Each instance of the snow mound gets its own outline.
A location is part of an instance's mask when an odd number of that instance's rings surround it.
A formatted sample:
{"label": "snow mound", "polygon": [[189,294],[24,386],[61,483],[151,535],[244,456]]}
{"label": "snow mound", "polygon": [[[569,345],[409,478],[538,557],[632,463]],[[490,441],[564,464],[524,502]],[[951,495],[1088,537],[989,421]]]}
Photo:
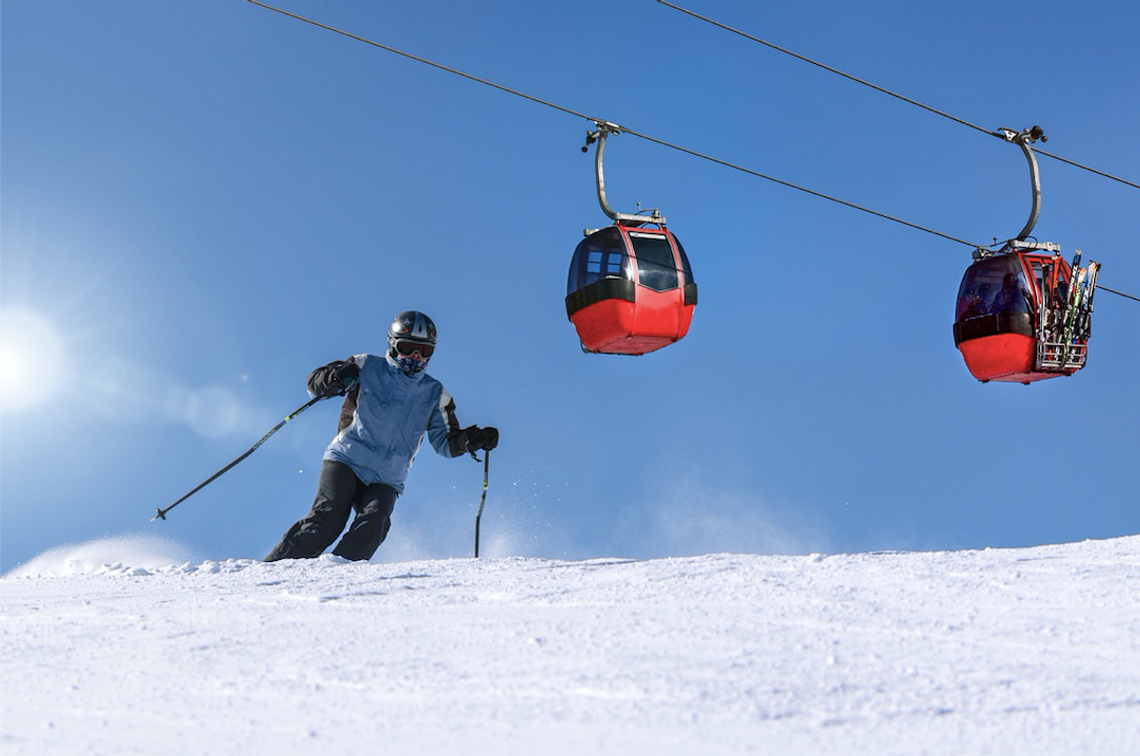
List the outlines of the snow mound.
{"label": "snow mound", "polygon": [[720,555],[652,560],[602,559],[574,562],[528,558],[427,560],[397,563],[351,563],[335,558],[267,563],[250,560],[104,565],[71,573],[52,567],[51,577],[11,576],[1,580],[0,669],[7,693],[0,705],[4,754],[279,754],[384,752],[418,754],[728,754],[745,753],[1074,755],[1137,752],[1140,741],[1140,537],[1021,549],[790,556]]}
{"label": "snow mound", "polygon": [[4,577],[63,577],[81,575],[124,574],[145,574],[151,570],[177,563],[185,563],[193,558],[188,550],[171,540],[154,536],[119,536],[62,546],[50,550],[9,571]]}

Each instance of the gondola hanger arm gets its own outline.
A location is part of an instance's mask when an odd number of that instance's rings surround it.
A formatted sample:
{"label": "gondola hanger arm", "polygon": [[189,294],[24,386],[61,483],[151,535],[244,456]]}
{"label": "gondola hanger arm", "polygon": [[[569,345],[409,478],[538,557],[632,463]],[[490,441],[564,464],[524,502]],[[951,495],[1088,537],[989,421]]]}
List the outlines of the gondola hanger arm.
{"label": "gondola hanger arm", "polygon": [[622,130],[620,126],[606,121],[595,121],[596,130],[587,132],[586,143],[581,150],[586,153],[590,145],[596,143],[595,152],[595,170],[597,195],[600,206],[605,215],[618,223],[651,223],[663,226],[667,220],[654,208],[649,216],[620,213],[613,210],[609,205],[606,196],[604,182],[603,159],[605,141],[608,136],[620,134]]}
{"label": "gondola hanger arm", "polygon": [[1045,142],[1047,138],[1040,126],[1035,125],[1019,132],[1003,127],[998,132],[1009,142],[1015,143],[1021,148],[1026,159],[1030,170],[1030,184],[1032,200],[1029,218],[1023,228],[1014,239],[1019,242],[1025,242],[1032,232],[1038,219],[1040,210],[1041,192],[1039,168],[1033,151],[1030,146],[1034,142],[1038,141]]}

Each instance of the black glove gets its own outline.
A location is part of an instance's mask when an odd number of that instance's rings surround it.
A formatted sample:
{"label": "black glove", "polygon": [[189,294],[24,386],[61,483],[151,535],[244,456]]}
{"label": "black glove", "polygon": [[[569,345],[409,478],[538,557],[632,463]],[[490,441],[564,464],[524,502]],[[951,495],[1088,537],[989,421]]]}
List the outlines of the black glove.
{"label": "black glove", "polygon": [[493,427],[488,427],[480,429],[476,426],[471,426],[465,430],[467,437],[467,452],[474,453],[479,450],[485,450],[489,451],[497,447],[499,436],[499,431]]}
{"label": "black glove", "polygon": [[343,391],[347,391],[353,387],[358,382],[360,371],[359,367],[355,364],[354,359],[351,358],[335,369],[335,382]]}

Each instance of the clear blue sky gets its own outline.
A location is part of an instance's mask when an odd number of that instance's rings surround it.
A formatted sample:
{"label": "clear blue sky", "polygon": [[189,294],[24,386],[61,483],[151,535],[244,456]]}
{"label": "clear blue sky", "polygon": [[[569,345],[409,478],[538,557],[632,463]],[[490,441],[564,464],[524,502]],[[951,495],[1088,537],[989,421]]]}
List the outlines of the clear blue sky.
{"label": "clear blue sky", "polygon": [[[163,534],[204,558],[261,557],[311,502],[322,449],[335,430],[337,403],[320,403],[158,524],[148,518],[231,460],[307,398],[303,379],[311,368],[356,352],[382,352],[386,323],[403,308],[429,312],[441,333],[429,370],[455,395],[461,422],[498,425],[504,437],[493,457],[482,537],[489,553],[575,558],[745,552],[960,548],[1064,541],[1138,533],[1139,303],[1099,293],[1088,367],[1076,376],[1024,386],[974,382],[952,344],[953,301],[970,249],[623,134],[607,144],[607,191],[617,210],[656,205],[687,248],[701,293],[691,332],[683,342],[640,359],[583,355],[563,309],[567,266],[582,229],[607,223],[595,200],[591,157],[579,152],[589,123],[236,0],[7,0],[2,6],[2,303],[6,329],[35,336],[4,359],[31,387],[5,399],[2,430],[2,568],[58,545],[123,534]],[[1018,149],[647,1],[370,3],[279,0],[288,10],[674,143],[974,242],[1015,236],[1029,212],[1028,170]],[[1043,126],[1049,151],[1134,180],[1140,179],[1137,4],[1048,2],[1021,9],[985,2],[761,3],[691,0],[689,8],[988,128]],[[1043,205],[1035,236],[1102,262],[1104,285],[1140,294],[1139,191],[1042,157]],[[442,460],[424,445],[378,559],[469,556],[483,468],[469,459]]]}

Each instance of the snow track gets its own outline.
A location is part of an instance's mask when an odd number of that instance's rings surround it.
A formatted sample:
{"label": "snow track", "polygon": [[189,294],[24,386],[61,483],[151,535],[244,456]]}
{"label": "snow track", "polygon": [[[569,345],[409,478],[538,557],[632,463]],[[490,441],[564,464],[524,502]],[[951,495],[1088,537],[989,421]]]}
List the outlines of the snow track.
{"label": "snow track", "polygon": [[2,751],[6,754],[465,754],[978,754],[1102,754],[1140,751],[1140,537],[1033,548],[953,552],[791,556],[718,555],[644,561],[455,560],[362,564],[326,557],[307,562],[234,560],[154,568],[115,562],[70,575],[11,575],[1,580]]}

